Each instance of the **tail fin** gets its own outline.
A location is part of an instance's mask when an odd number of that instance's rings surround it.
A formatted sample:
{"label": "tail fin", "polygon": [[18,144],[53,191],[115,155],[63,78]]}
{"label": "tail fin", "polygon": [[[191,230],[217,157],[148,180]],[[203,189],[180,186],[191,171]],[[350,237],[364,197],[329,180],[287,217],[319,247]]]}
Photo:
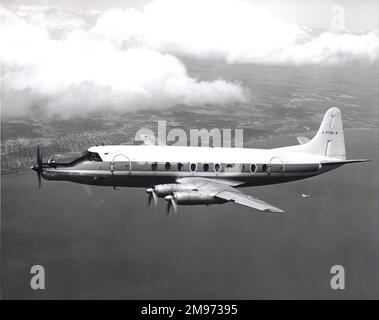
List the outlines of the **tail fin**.
{"label": "tail fin", "polygon": [[318,131],[311,141],[301,145],[303,153],[304,152],[316,154],[323,155],[341,160],[346,160],[346,156],[343,127],[341,111],[338,108],[334,107],[328,110],[325,115]]}

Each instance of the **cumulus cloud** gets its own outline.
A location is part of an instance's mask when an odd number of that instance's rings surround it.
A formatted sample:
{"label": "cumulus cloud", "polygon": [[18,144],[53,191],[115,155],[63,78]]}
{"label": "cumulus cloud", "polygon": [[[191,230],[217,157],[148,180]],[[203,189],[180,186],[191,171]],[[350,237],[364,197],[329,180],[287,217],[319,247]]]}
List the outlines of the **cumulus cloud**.
{"label": "cumulus cloud", "polygon": [[179,60],[181,56],[223,60],[229,63],[280,64],[300,65],[305,64],[335,64],[354,61],[376,62],[379,55],[379,38],[377,33],[371,32],[365,34],[337,33],[327,31],[317,34],[308,28],[283,21],[269,11],[244,0],[154,0],[141,10],[129,9],[113,9],[105,11],[80,12],[51,7],[23,6],[2,9],[1,30],[0,28],[3,95],[3,114],[21,114],[32,109],[62,114],[81,114],[97,110],[126,110],[169,107],[180,104],[195,105],[236,103],[246,101],[246,91],[237,84],[218,79],[211,81],[201,81],[189,76],[183,63]]}
{"label": "cumulus cloud", "polygon": [[178,58],[168,53],[162,53],[151,48],[134,46],[117,46],[104,35],[100,36],[93,32],[94,25],[99,17],[98,13],[75,14],[54,8],[34,7],[20,7],[13,10],[2,9],[1,48],[3,96],[3,115],[21,115],[32,110],[39,111],[52,115],[82,115],[88,112],[100,110],[131,110],[145,108],[162,108],[182,104],[194,106],[208,104],[225,104],[241,102],[245,100],[243,89],[238,85],[221,80],[209,81],[199,81],[189,76],[185,67]]}
{"label": "cumulus cloud", "polygon": [[315,35],[310,28],[283,21],[264,8],[259,7],[248,1],[242,0],[156,0],[144,6],[143,11],[118,9],[110,10],[100,17],[91,32],[99,36],[106,37],[119,47],[133,45],[181,55],[186,55],[202,58],[215,58],[222,59],[230,63],[301,64],[332,64],[355,60],[375,61],[379,54],[379,38],[377,33],[371,32],[364,34],[338,33],[327,31]]}

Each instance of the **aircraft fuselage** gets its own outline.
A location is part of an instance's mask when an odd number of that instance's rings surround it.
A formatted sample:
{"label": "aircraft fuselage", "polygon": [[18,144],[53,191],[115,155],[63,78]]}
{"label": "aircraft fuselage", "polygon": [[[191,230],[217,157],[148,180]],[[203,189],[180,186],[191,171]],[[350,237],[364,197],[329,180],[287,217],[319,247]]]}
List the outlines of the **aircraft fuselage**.
{"label": "aircraft fuselage", "polygon": [[84,157],[69,163],[44,164],[42,175],[45,180],[68,181],[91,185],[121,187],[149,187],[153,185],[169,183],[175,183],[177,179],[188,177],[197,177],[227,180],[239,182],[240,187],[254,186],[281,183],[315,176],[335,168],[341,165],[331,165],[323,166],[320,162],[329,158],[277,149],[247,149],[225,148],[150,146],[120,146],[99,146],[90,148],[88,152],[97,156],[90,158]]}

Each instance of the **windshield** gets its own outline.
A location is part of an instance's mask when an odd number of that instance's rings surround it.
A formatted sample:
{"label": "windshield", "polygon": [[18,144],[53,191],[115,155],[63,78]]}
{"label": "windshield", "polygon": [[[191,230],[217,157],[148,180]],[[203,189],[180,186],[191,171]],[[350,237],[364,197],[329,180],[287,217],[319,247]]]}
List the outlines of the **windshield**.
{"label": "windshield", "polygon": [[102,161],[102,160],[98,153],[87,151],[83,154],[83,158],[90,161]]}
{"label": "windshield", "polygon": [[80,162],[85,161],[96,161],[101,162],[102,160],[98,153],[87,151],[82,155],[82,156],[74,160],[70,163],[70,165],[74,165]]}

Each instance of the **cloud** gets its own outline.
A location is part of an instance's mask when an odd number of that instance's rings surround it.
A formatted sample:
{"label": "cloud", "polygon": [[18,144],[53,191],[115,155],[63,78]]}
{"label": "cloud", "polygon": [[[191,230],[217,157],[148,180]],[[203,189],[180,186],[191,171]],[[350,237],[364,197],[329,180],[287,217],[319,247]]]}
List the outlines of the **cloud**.
{"label": "cloud", "polygon": [[106,37],[119,47],[134,45],[171,53],[181,55],[193,56],[199,58],[213,58],[222,59],[230,63],[285,64],[331,64],[361,60],[373,62],[377,60],[379,53],[379,38],[377,33],[371,32],[364,34],[337,33],[329,31],[316,34],[309,28],[286,22],[281,20],[266,9],[259,7],[248,1],[238,0],[155,0],[145,6],[142,11],[131,9],[118,9],[110,10],[100,17],[91,32],[99,36]]}
{"label": "cloud", "polygon": [[247,98],[246,91],[240,85],[219,79],[212,81],[202,81],[189,76],[179,57],[187,56],[203,59],[219,59],[231,63],[277,64],[282,65],[327,64],[349,63],[354,61],[377,62],[379,54],[379,37],[375,31],[364,34],[338,33],[327,31],[318,34],[312,29],[283,21],[269,11],[244,0],[154,0],[141,10],[129,9],[113,9],[105,11],[75,11],[52,7],[23,6],[0,9],[2,16],[0,28],[3,95],[3,115],[20,115],[32,110],[62,115],[83,114],[99,110],[134,110],[144,108],[166,108],[181,104],[196,106],[208,104],[229,104],[245,102]]}
{"label": "cloud", "polygon": [[1,49],[3,96],[3,116],[27,114],[31,111],[42,112],[51,115],[59,114],[63,116],[80,115],[99,110],[103,111],[110,110],[122,111],[129,110],[171,107],[180,104],[195,106],[210,104],[227,104],[245,101],[244,90],[238,85],[223,80],[207,81],[200,81],[189,76],[185,67],[178,58],[168,53],[162,53],[151,48],[134,46],[117,46],[104,35],[100,36],[92,30],[100,14],[95,12],[85,14],[68,12],[57,8],[35,7],[20,7],[13,10],[2,9]]}

